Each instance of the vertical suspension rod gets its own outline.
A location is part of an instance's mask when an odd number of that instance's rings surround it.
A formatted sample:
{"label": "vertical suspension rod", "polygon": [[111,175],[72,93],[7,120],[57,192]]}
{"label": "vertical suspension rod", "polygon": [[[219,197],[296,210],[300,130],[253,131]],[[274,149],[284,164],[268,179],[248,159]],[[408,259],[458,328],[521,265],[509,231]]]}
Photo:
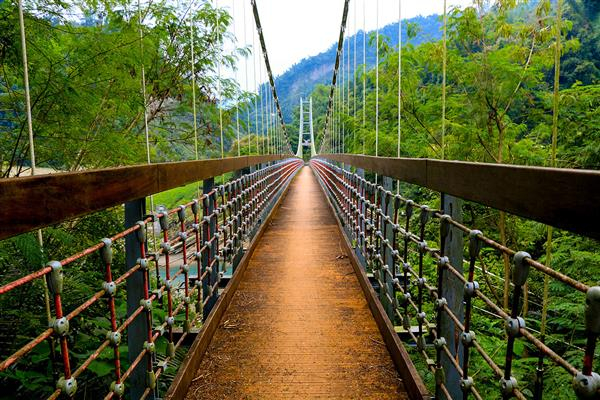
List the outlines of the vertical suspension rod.
{"label": "vertical suspension rod", "polygon": [[336,57],[329,96],[324,128],[324,134],[326,134],[333,109],[333,98],[336,85],[337,81],[337,75],[340,63],[340,57],[342,52],[342,48],[344,41],[344,34],[346,29],[346,25],[349,6],[349,0],[344,0],[344,6],[337,47]]}
{"label": "vertical suspension rod", "polygon": [[265,65],[266,67],[270,85],[279,118],[281,128],[283,132],[283,135],[287,143],[286,150],[290,150],[289,143],[289,139],[280,104],[277,92],[273,73],[271,68],[263,33],[258,10],[255,0],[250,0],[253,8],[253,13],[259,38],[259,41],[263,52]]}

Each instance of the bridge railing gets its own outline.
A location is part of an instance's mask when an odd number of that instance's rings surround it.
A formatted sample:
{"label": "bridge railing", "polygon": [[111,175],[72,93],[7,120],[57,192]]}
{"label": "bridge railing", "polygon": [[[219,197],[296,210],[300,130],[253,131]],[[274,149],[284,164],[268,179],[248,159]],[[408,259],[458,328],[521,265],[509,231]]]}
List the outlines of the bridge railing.
{"label": "bridge railing", "polygon": [[[378,297],[388,316],[411,341],[435,378],[437,397],[451,399],[472,397],[480,399],[489,397],[489,393],[482,394],[474,377],[484,363],[501,383],[498,394],[504,398],[539,398],[543,396],[544,358],[563,369],[570,375],[574,391],[580,398],[596,398],[600,393],[600,376],[593,372],[596,342],[600,331],[600,286],[591,286],[544,265],[525,252],[513,250],[461,222],[461,201],[457,196],[596,238],[600,237],[600,215],[595,209],[600,196],[600,172],[502,166],[427,160],[390,159],[351,155],[324,155],[310,162],[337,212],[358,260],[372,274]],[[569,360],[547,345],[537,331],[528,326],[522,310],[523,293],[527,293],[527,283],[530,270],[535,270],[580,293],[586,311],[581,321],[573,321],[573,334],[579,322],[586,342],[578,361]],[[507,309],[481,288],[476,279],[488,279],[485,265],[481,268],[481,248],[486,247],[512,260],[511,282],[512,294]],[[539,358],[533,393],[523,394],[524,385],[516,380],[520,371],[515,370],[515,345],[523,340]],[[499,359],[497,351],[490,355],[481,344],[485,328],[476,324],[474,317],[477,311],[504,322],[505,333],[504,356]],[[443,192],[440,209],[431,208],[404,196],[392,183],[390,177]],[[379,176],[376,184],[366,179],[362,167]],[[467,254],[463,258],[463,235],[467,236]]]}
{"label": "bridge railing", "polygon": [[[46,281],[53,306],[49,327],[0,362],[0,372],[19,368],[19,363],[35,348],[45,343],[59,348],[61,376],[54,387],[48,387],[48,398],[76,395],[78,378],[108,349],[112,348],[113,382],[105,388],[105,399],[124,396],[126,392],[132,398],[155,398],[157,382],[186,338],[206,318],[219,296],[219,286],[225,273],[234,273],[250,240],[293,175],[303,163],[299,160],[273,156],[256,156],[125,168],[0,181],[1,201],[16,200],[8,195],[29,199],[27,204],[11,205],[10,218],[2,220],[2,238],[77,216],[90,211],[125,203],[125,229],[61,260],[52,261],[40,269],[0,286],[0,296],[9,296],[22,286],[41,280]],[[110,329],[98,339],[98,346],[83,358],[73,355],[71,324],[93,306],[101,306],[105,303]],[[98,285],[98,291],[72,309],[66,310],[63,304],[69,268],[76,262],[82,262],[93,255],[104,278]],[[175,187],[202,179],[203,192],[199,197],[172,209],[161,208],[150,213],[145,212],[145,195]],[[41,207],[33,201],[49,204],[61,201],[61,211],[38,218],[22,211]],[[237,170],[239,176],[218,186],[214,184],[214,175]],[[115,275],[114,254],[120,251],[125,252],[127,266],[117,266],[123,272],[119,277]],[[157,343],[161,337],[166,341],[165,354],[157,354]],[[127,316],[119,314],[119,301],[127,303]],[[121,353],[125,349],[128,355],[124,367]],[[57,190],[61,199],[46,197]],[[102,182],[102,191],[97,191],[94,182]],[[35,198],[42,191],[46,196]]]}

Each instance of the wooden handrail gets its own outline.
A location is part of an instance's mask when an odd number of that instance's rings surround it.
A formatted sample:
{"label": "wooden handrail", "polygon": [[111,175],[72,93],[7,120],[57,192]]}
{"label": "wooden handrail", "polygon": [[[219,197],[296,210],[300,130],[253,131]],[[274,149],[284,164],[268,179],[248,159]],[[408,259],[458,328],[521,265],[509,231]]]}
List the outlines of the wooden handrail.
{"label": "wooden handrail", "polygon": [[411,183],[478,203],[519,216],[600,240],[600,171],[551,168],[427,159],[392,158],[344,154],[322,154],[319,158],[342,163],[403,181]]}
{"label": "wooden handrail", "polygon": [[290,158],[290,155],[264,155],[262,156],[247,156],[205,160],[140,165],[16,178],[0,179],[0,240],[9,237],[104,209],[193,182],[199,181],[259,164]]}

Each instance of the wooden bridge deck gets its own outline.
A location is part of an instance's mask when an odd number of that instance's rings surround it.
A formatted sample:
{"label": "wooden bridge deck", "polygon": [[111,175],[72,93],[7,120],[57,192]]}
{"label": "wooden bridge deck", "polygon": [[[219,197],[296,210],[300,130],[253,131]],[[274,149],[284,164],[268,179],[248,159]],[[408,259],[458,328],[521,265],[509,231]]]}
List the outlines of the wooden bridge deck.
{"label": "wooden bridge deck", "polygon": [[305,166],[292,182],[288,192],[255,250],[239,285],[217,329],[187,392],[187,399],[332,398],[350,398],[373,399],[406,398],[404,385],[396,370],[366,301],[349,259],[344,254],[343,240],[334,216],[310,168]]}

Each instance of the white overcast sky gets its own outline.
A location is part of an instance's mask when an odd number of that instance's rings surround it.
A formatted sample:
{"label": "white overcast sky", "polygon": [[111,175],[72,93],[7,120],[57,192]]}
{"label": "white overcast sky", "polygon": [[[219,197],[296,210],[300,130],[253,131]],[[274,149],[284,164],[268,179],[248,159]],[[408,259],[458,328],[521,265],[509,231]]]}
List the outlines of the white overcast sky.
{"label": "white overcast sky", "polygon": [[[275,75],[280,75],[294,64],[306,57],[318,54],[337,42],[343,9],[344,0],[256,0],[271,66]],[[366,27],[367,31],[398,21],[399,0],[350,0],[347,32],[351,34]],[[256,33],[251,7],[250,0],[216,0],[219,7],[227,8],[234,16],[235,22],[234,29],[239,45],[244,45],[244,6],[245,8],[246,42],[251,46],[253,37]],[[402,19],[422,15],[441,14],[443,10],[443,0],[402,0]],[[255,88],[254,81],[253,56],[248,59],[248,88],[251,92]],[[236,75],[241,85],[245,89],[245,64],[243,60]],[[473,0],[448,0],[448,8],[455,6],[461,7],[472,4]],[[266,73],[257,70],[257,80],[261,82],[266,80]],[[258,38],[253,38],[258,49]],[[378,2],[380,11],[376,11]]]}

